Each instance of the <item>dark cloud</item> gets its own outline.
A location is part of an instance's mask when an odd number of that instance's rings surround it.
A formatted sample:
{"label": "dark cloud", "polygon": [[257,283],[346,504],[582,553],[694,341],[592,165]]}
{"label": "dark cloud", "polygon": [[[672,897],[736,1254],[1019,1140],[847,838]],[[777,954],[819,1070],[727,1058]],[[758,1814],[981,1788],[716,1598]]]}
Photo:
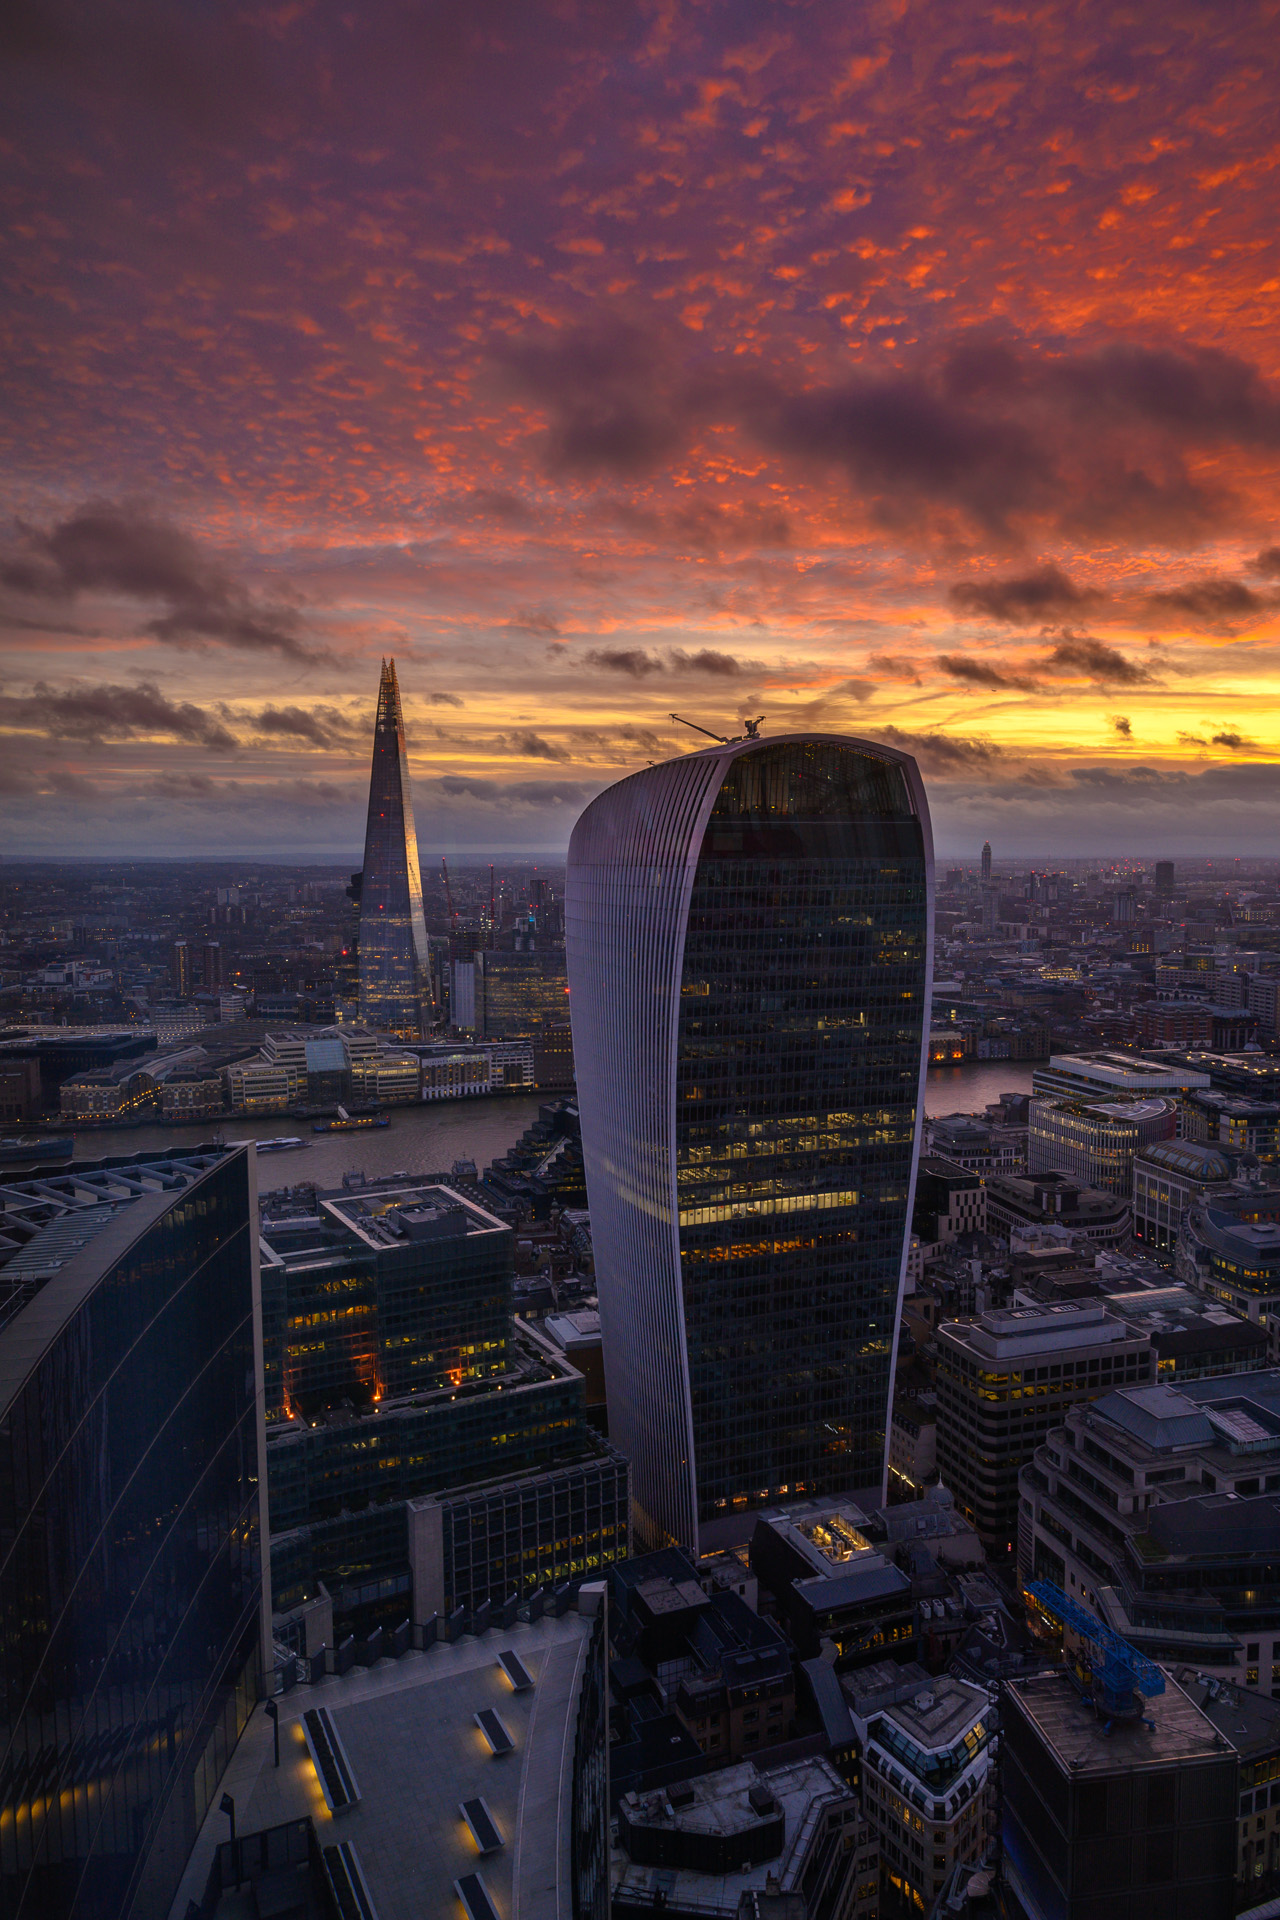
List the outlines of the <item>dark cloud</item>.
{"label": "dark cloud", "polygon": [[1073,407],[1085,407],[1108,423],[1125,414],[1166,431],[1180,442],[1193,445],[1230,443],[1269,448],[1280,446],[1280,402],[1255,367],[1237,356],[1209,348],[1160,349],[1136,344],[1120,344],[1050,363],[1039,379],[1047,393],[1061,392]]}
{"label": "dark cloud", "polygon": [[641,648],[604,648],[590,650],[583,656],[586,663],[601,670],[639,680],[664,671],[723,678],[738,677],[744,673],[745,667],[732,656],[716,650],[706,648],[691,652],[678,648],[670,648],[666,660]]}
{"label": "dark cloud", "polygon": [[691,653],[674,647],[670,652],[671,665],[676,671],[716,677],[739,677],[746,670],[742,664],[732,656],[716,650],[704,648]]}
{"label": "dark cloud", "polygon": [[1132,722],[1127,716],[1117,715],[1112,717],[1112,724],[1116,733],[1126,738],[1132,737]]}
{"label": "dark cloud", "polygon": [[1174,611],[1211,625],[1231,625],[1247,619],[1267,609],[1270,601],[1240,581],[1226,577],[1209,575],[1193,580],[1177,588],[1153,593],[1148,596],[1148,604],[1153,611]]}
{"label": "dark cloud", "polygon": [[1234,730],[1225,730],[1212,735],[1211,743],[1235,751],[1259,751],[1258,744]]}
{"label": "dark cloud", "polygon": [[447,692],[437,691],[421,696],[426,699],[428,703],[436,705],[445,705],[461,709],[464,705],[462,698]]}
{"label": "dark cloud", "polygon": [[840,466],[869,499],[879,504],[882,517],[895,522],[913,502],[957,509],[988,530],[1004,531],[1012,518],[1044,497],[1054,474],[1052,455],[1026,423],[988,409],[979,410],[957,405],[936,391],[928,378],[901,378],[857,381],[840,388],[779,398],[756,413],[757,436],[779,453]]}
{"label": "dark cloud", "polygon": [[251,723],[256,731],[269,735],[296,739],[321,748],[349,745],[363,730],[338,710],[328,706],[302,708],[295,705],[280,707],[269,705],[252,718]]}
{"label": "dark cloud", "polygon": [[1050,564],[1025,575],[980,583],[958,582],[949,587],[948,597],[958,609],[1015,624],[1038,624],[1045,620],[1067,616],[1095,601],[1099,596],[1077,587],[1063,571]]}
{"label": "dark cloud", "polygon": [[548,780],[503,783],[472,776],[447,775],[423,784],[436,790],[447,800],[471,800],[496,807],[514,805],[527,808],[549,807],[554,808],[582,807],[599,789],[582,783]]}
{"label": "dark cloud", "polygon": [[1149,671],[1128,659],[1116,649],[1090,636],[1068,634],[1053,647],[1041,665],[1045,673],[1072,676],[1083,675],[1103,685],[1135,685],[1148,682],[1153,678]]}
{"label": "dark cloud", "polygon": [[189,702],[172,703],[152,681],[131,685],[74,686],[58,690],[39,682],[29,698],[0,700],[0,720],[12,727],[37,729],[54,738],[90,744],[157,734],[216,752],[233,751],[239,743],[234,735],[210,712]]}
{"label": "dark cloud", "polygon": [[636,473],[672,453],[684,435],[676,410],[665,397],[657,339],[627,325],[602,325],[516,344],[501,355],[506,387],[548,417],[542,452],[552,471]]}
{"label": "dark cloud", "polygon": [[694,501],[666,512],[625,502],[614,503],[610,517],[630,530],[653,540],[708,553],[723,553],[789,545],[792,538],[791,520],[783,510],[769,503],[745,502],[731,507],[708,501]]}
{"label": "dark cloud", "polygon": [[[706,428],[736,427],[775,456],[840,469],[877,520],[927,536],[959,521],[1007,542],[1038,521],[1066,532],[1172,538],[1196,535],[1225,522],[1234,505],[1229,487],[1192,475],[1185,457],[1220,443],[1259,449],[1280,445],[1280,401],[1249,362],[1208,349],[1164,350],[1133,343],[1091,353],[1050,355],[1023,343],[961,338],[913,357],[892,375],[855,377],[836,386],[804,386],[784,373],[724,372],[690,358],[689,345],[662,330],[603,324],[597,328],[517,342],[502,355],[506,388],[549,418],[541,456],[552,473],[606,471],[635,475],[667,462]],[[784,543],[791,536],[787,517],[769,504],[734,508],[695,503],[671,510],[615,504],[612,514],[638,530],[711,550]],[[952,598],[965,609],[1017,623],[1077,612],[1096,598],[1051,565],[1010,581],[958,583]]]}
{"label": "dark cloud", "polygon": [[1271,546],[1259,552],[1251,563],[1252,570],[1268,577],[1280,577],[1280,546]]}
{"label": "dark cloud", "polygon": [[463,506],[477,517],[492,519],[509,526],[520,527],[532,525],[537,518],[532,509],[522,498],[507,490],[478,488],[473,490],[464,497]]}
{"label": "dark cloud", "polygon": [[968,685],[993,690],[1033,690],[1037,684],[1033,680],[997,669],[987,663],[961,655],[938,655],[938,665],[953,678]]}
{"label": "dark cloud", "polygon": [[916,685],[921,685],[917,662],[909,657],[877,652],[868,658],[867,665],[870,669],[892,678]]}
{"label": "dark cloud", "polygon": [[506,743],[508,751],[520,757],[540,759],[551,761],[568,761],[572,756],[565,748],[548,741],[532,730],[524,730],[511,734]]}
{"label": "dark cloud", "polygon": [[934,732],[912,732],[888,726],[876,730],[875,737],[912,755],[925,772],[941,773],[990,770],[1001,758],[1001,750],[991,742],[969,737],[946,735]]}
{"label": "dark cloud", "polygon": [[560,623],[552,612],[544,608],[531,607],[517,610],[506,624],[508,630],[549,638],[561,638]]}
{"label": "dark cloud", "polygon": [[661,659],[638,648],[623,649],[596,649],[588,651],[583,658],[588,664],[605,671],[640,680],[663,669]]}
{"label": "dark cloud", "polygon": [[1180,744],[1202,747],[1206,747],[1208,743],[1206,738],[1186,732],[1178,732],[1177,739]]}
{"label": "dark cloud", "polygon": [[179,529],[130,506],[90,503],[47,531],[21,526],[21,548],[0,564],[0,583],[17,593],[45,600],[71,602],[84,593],[99,592],[160,604],[167,609],[145,625],[146,634],[179,645],[211,640],[249,651],[268,651],[301,661],[318,657],[318,651],[306,641],[296,609],[256,599],[201,551],[194,541]]}

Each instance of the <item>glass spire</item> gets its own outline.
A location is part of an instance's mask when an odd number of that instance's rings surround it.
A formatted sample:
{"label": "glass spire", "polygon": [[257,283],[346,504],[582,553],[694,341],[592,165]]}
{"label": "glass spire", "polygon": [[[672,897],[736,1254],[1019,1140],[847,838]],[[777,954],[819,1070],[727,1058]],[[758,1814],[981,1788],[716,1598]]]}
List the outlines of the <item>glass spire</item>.
{"label": "glass spire", "polygon": [[429,958],[403,718],[394,660],[383,660],[373,750],[359,922],[359,1014],[370,1026],[403,1038],[420,1038],[430,1015]]}

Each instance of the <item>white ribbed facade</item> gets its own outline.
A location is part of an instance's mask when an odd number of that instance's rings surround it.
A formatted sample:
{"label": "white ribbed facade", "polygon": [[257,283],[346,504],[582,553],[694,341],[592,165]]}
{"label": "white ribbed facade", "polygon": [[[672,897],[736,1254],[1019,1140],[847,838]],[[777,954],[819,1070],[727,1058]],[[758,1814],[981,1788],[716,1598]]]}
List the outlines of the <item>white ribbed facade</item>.
{"label": "white ribbed facade", "polygon": [[[750,1327],[758,1385],[763,1279],[742,1309],[716,1295],[719,1269],[706,1278],[708,1260],[730,1258],[711,1245],[718,1231],[761,1236],[761,1248],[786,1265],[791,1339],[796,1340],[796,1287],[805,1285],[804,1255],[779,1254],[779,1247],[823,1243],[821,1222],[842,1220],[845,1240],[855,1243],[858,1194],[842,1190],[840,1175],[709,1190],[717,1204],[703,1205],[677,1150],[677,1083],[690,1072],[680,1005],[691,901],[709,820],[737,760],[776,748],[819,753],[831,748],[880,764],[879,778],[905,781],[911,819],[896,818],[900,839],[909,827],[917,853],[882,863],[891,879],[911,868],[916,923],[902,945],[909,954],[910,1007],[893,1015],[910,1042],[909,1090],[897,1089],[897,1156],[877,1221],[882,1246],[890,1221],[895,1279],[884,1284],[866,1345],[876,1377],[875,1430],[888,1431],[888,1403],[914,1186],[927,1042],[932,926],[932,846],[923,788],[913,760],[879,745],[827,735],[791,735],[710,749],[637,773],[602,794],[581,817],[571,841],[566,893],[566,932],[575,1058],[603,1332],[611,1436],[631,1460],[633,1494],[642,1531],[701,1547],[749,1534],[753,1512],[774,1487],[726,1488],[724,1434],[717,1431],[716,1385],[705,1328],[720,1314],[726,1368],[733,1368],[734,1326]],[[691,1392],[684,1261],[701,1235],[704,1384]],[[827,1316],[840,1310],[839,1282],[827,1256],[813,1292]],[[721,1456],[714,1486],[699,1480],[695,1427]],[[715,990],[732,993],[736,961],[730,953]],[[770,870],[787,877],[786,855],[769,854]],[[814,951],[839,938],[816,925]],[[768,956],[742,962],[767,978]],[[730,1041],[710,1043],[703,1051],[733,1053]],[[834,926],[858,917],[832,909]],[[826,820],[848,838],[856,827]],[[686,997],[707,990],[685,981]]]}

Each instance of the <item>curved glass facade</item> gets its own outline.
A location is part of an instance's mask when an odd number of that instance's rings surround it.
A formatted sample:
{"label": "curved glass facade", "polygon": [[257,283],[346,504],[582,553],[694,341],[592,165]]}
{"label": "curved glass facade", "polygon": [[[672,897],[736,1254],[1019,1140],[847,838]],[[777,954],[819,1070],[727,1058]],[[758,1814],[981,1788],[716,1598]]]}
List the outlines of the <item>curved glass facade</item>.
{"label": "curved glass facade", "polygon": [[256,1698],[261,1596],[251,1182],[247,1154],[239,1152],[182,1187],[74,1216],[93,1230],[0,1334],[0,1909],[8,1920],[163,1920],[221,1772]]}
{"label": "curved glass facade", "polygon": [[882,1480],[890,1363],[913,1157],[925,999],[927,892],[922,834],[901,766],[822,740],[765,747],[730,766],[704,831],[689,903],[681,982],[676,1089],[676,1179],[700,1523],[798,1495],[824,1495]]}
{"label": "curved glass facade", "polygon": [[611,1430],[631,1460],[641,1527],[703,1547],[749,1536],[753,1510],[788,1499],[881,1485],[898,1301],[909,1222],[928,1011],[931,857],[923,789],[907,757],[865,743],[805,736],[738,744],[634,775],[588,808],[571,845],[566,922],[580,1106],[603,1324]]}

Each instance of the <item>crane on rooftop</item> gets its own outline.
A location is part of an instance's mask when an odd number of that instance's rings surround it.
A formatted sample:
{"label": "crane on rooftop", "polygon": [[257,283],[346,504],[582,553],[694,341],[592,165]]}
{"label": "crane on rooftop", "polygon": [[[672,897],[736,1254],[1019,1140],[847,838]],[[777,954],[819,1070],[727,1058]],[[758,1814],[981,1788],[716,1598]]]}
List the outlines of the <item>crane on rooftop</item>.
{"label": "crane on rooftop", "polygon": [[1045,1614],[1076,1636],[1085,1646],[1077,1650],[1071,1674],[1077,1685],[1111,1718],[1140,1718],[1145,1700],[1165,1691],[1165,1677],[1157,1666],[1051,1581],[1032,1581],[1025,1589]]}
{"label": "crane on rooftop", "polygon": [[673,712],[669,715],[672,721],[686,726],[705,735],[721,744],[736,744],[744,740],[754,740],[759,738],[759,730],[766,716],[761,715],[755,718],[743,718],[744,733],[734,737],[722,736]]}

